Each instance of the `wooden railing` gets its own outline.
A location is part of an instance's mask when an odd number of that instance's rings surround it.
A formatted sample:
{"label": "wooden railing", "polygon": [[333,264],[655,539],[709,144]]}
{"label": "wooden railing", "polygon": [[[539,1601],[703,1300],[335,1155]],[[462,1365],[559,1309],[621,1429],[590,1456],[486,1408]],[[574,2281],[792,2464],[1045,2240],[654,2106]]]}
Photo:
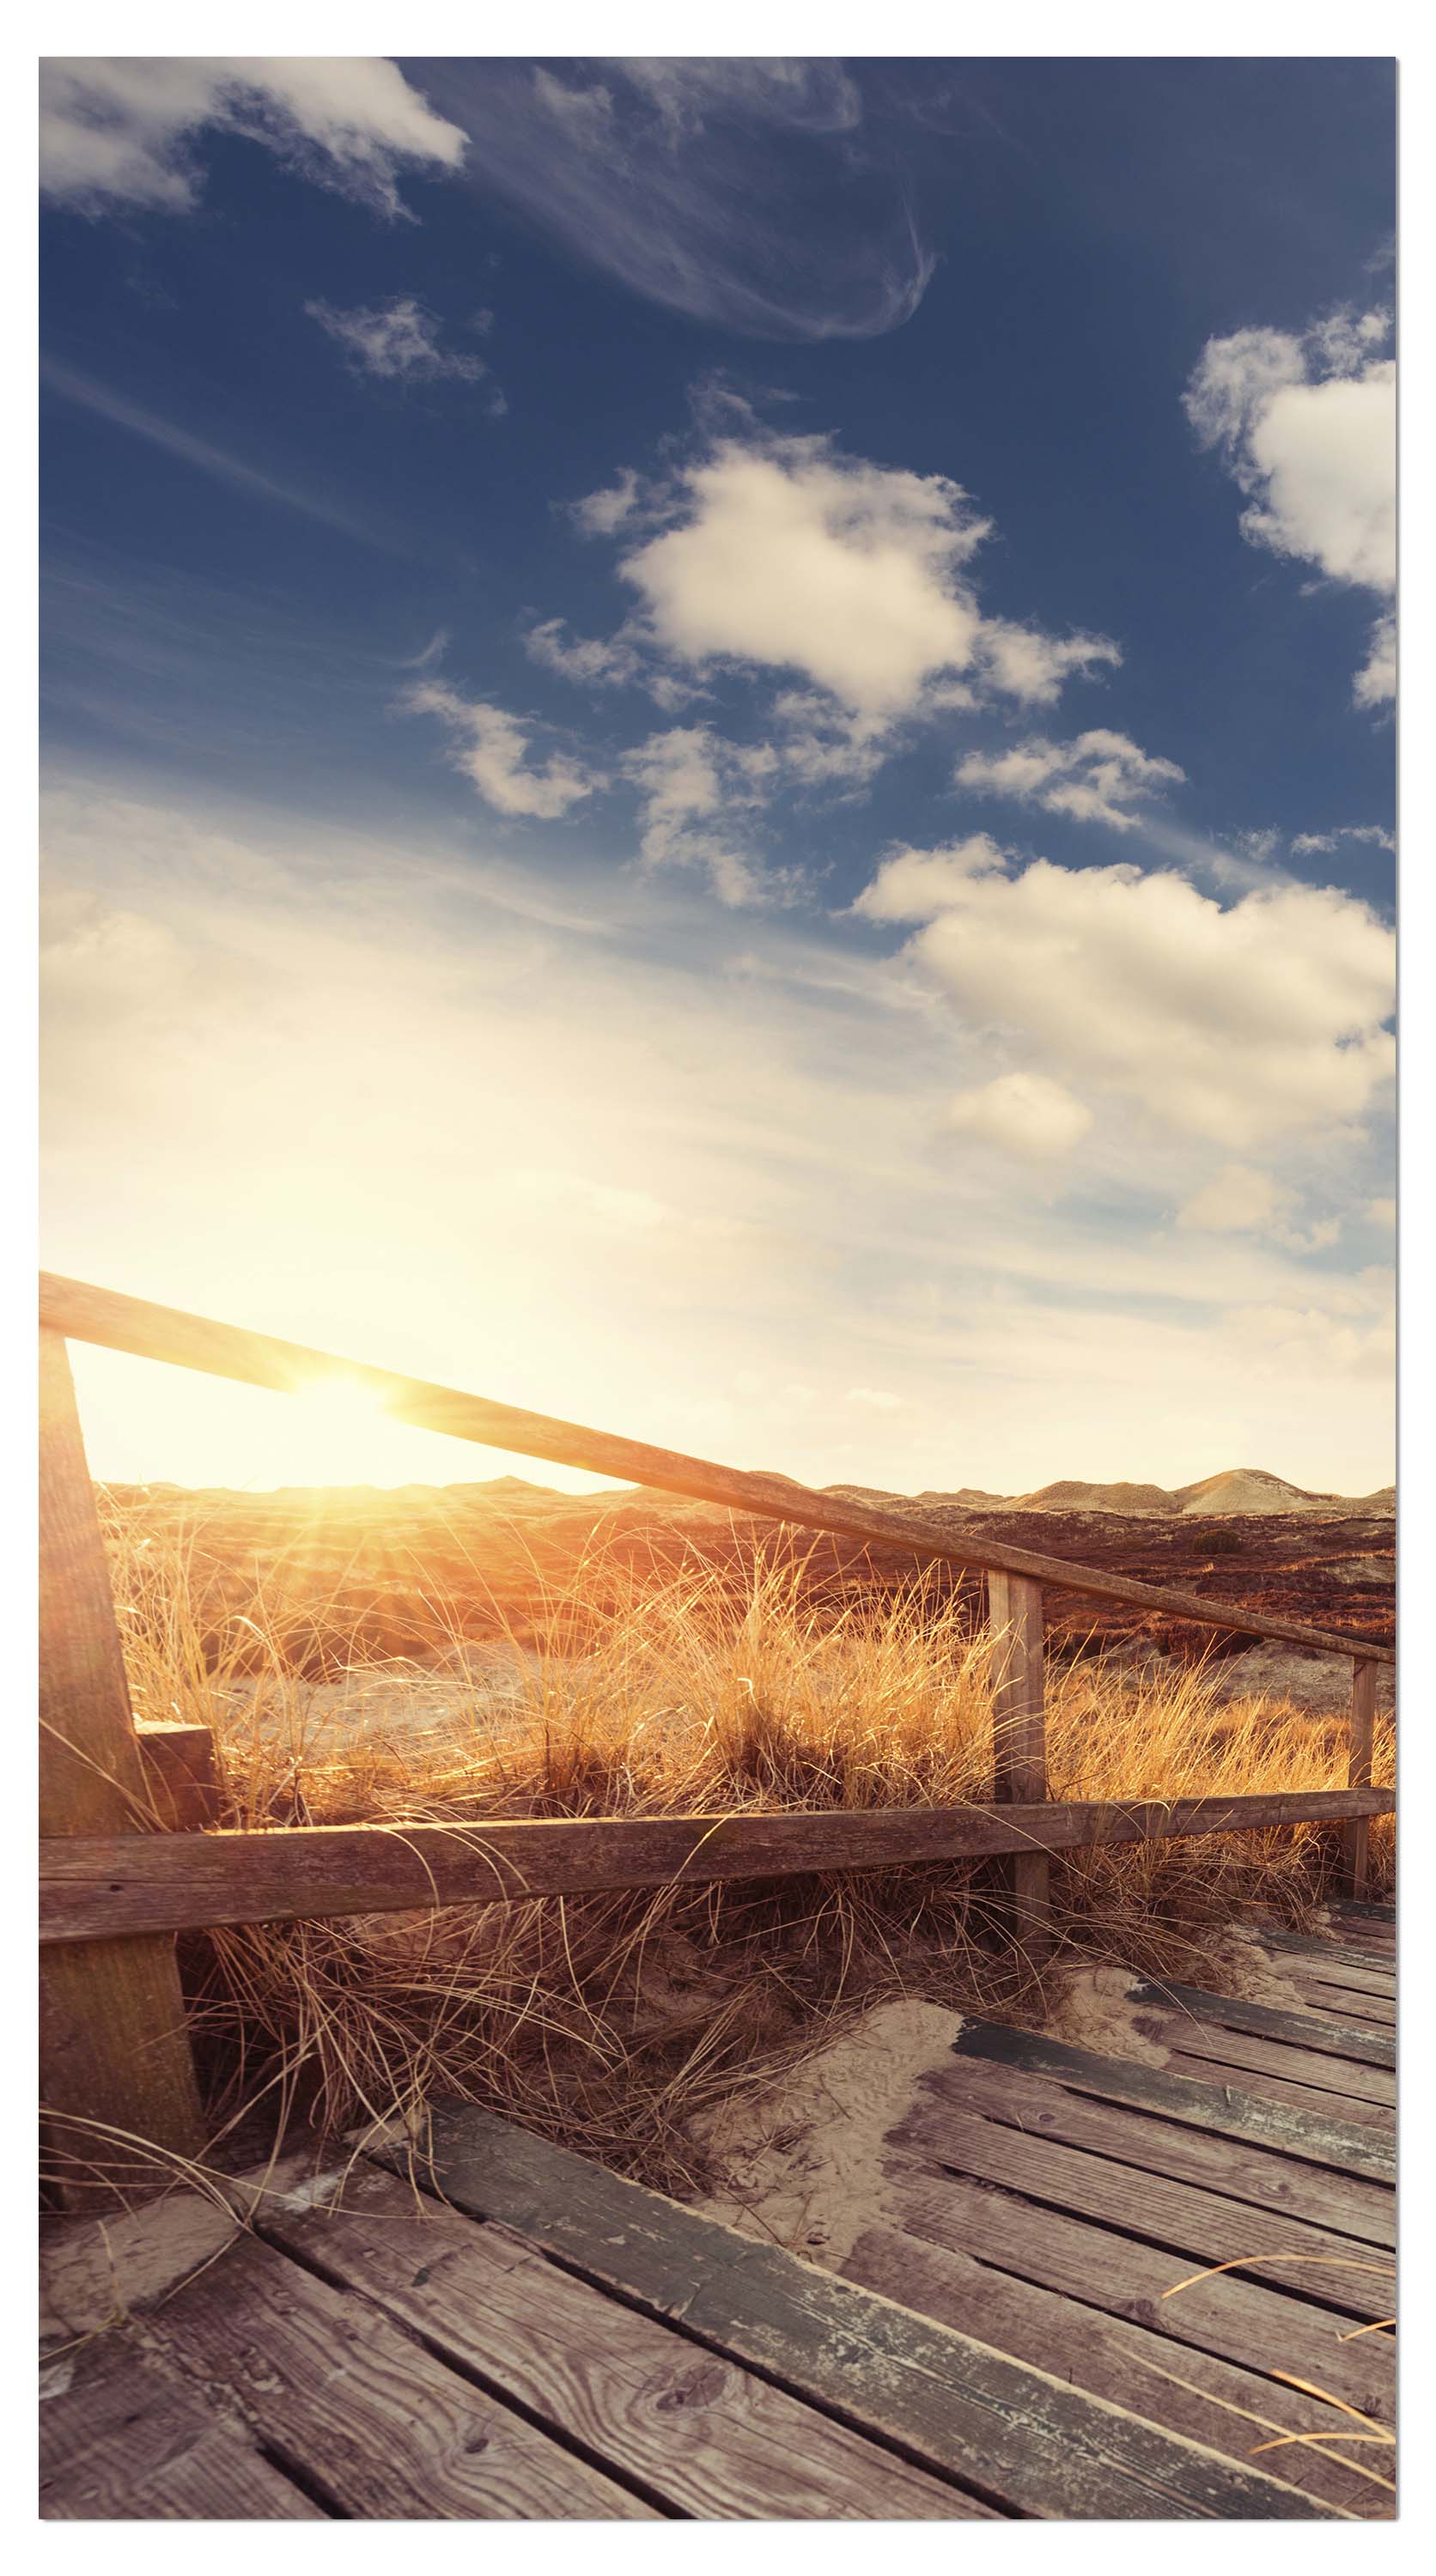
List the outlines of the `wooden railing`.
{"label": "wooden railing", "polygon": [[[746,1878],[1000,1856],[1008,1862],[1016,1934],[1036,1966],[1050,1949],[1049,1854],[1074,1847],[1328,1821],[1343,1828],[1345,1892],[1365,1889],[1369,1819],[1392,1811],[1392,1792],[1370,1785],[1377,1665],[1395,1661],[1390,1648],[955,1531],[938,1536],[915,1513],[875,1508],[544,1416],[49,1274],[41,1274],[41,2089],[62,2153],[82,2154],[79,2123],[96,2122],[184,2153],[200,2144],[199,2108],[174,1952],[174,1933],[188,1928]],[[257,1834],[202,1830],[213,1811],[213,1748],[203,1727],[136,1728],[65,1345],[74,1339],[290,1393],[336,1378],[376,1395],[395,1420],[830,1534],[908,1548],[915,1558],[984,1572],[994,1641],[994,1802],[969,1807],[501,1822],[462,1827],[285,1828]],[[1167,1801],[1049,1802],[1045,1742],[1043,1585],[1352,1658],[1353,1685],[1346,1789]],[[146,1830],[156,1812],[173,1821],[174,1831]]]}

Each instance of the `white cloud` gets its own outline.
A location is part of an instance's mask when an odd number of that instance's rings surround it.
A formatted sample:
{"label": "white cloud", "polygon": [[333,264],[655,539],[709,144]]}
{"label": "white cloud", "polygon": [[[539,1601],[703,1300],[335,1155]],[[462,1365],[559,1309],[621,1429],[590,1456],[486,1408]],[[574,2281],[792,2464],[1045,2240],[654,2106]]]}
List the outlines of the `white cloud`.
{"label": "white cloud", "polygon": [[1376,845],[1394,855],[1396,848],[1395,836],[1383,827],[1372,825],[1341,826],[1324,833],[1309,833],[1297,835],[1290,844],[1294,855],[1331,854],[1344,842]]}
{"label": "white cloud", "polygon": [[722,901],[733,907],[760,900],[770,891],[741,831],[735,832],[725,818],[736,809],[751,808],[762,802],[778,763],[767,747],[748,749],[730,743],[705,725],[658,733],[624,758],[624,773],[639,789],[644,826],[640,850],[647,864],[693,866],[706,871]]}
{"label": "white cloud", "polygon": [[1251,893],[1226,910],[1173,872],[1145,874],[1128,865],[1068,870],[1041,859],[1024,866],[990,858],[990,844],[891,856],[853,909],[871,919],[921,921],[907,953],[955,1000],[967,1029],[1025,1041],[1035,1057],[1061,1077],[1123,1096],[1160,1125],[1239,1149],[1269,1135],[1343,1125],[1360,1117],[1393,1069],[1394,1045],[1382,1026],[1394,1002],[1392,935],[1364,905],[1337,890],[1287,885]]}
{"label": "white cloud", "polygon": [[357,197],[385,216],[402,214],[396,174],[406,162],[433,171],[457,170],[468,140],[458,127],[437,115],[392,62],[381,58],[136,58],[51,57],[40,64],[40,169],[42,193],[85,213],[122,206],[181,213],[196,205],[201,188],[195,147],[205,129],[222,128],[243,133],[313,181]]}
{"label": "white cloud", "polygon": [[[783,341],[873,336],[909,320],[921,299],[935,263],[916,232],[909,186],[881,123],[858,130],[862,103],[840,65],[817,59],[564,60],[559,70],[491,57],[432,63],[425,78],[473,140],[471,182],[500,196],[568,252],[655,303],[725,329]],[[861,184],[854,185],[854,154],[861,148]],[[799,152],[783,148],[787,136],[801,138]]]}
{"label": "white cloud", "polygon": [[1367,660],[1355,676],[1353,694],[1357,704],[1365,707],[1378,708],[1394,700],[1397,693],[1397,627],[1395,614],[1388,614],[1377,621],[1371,631]]}
{"label": "white cloud", "polygon": [[337,308],[318,299],[306,302],[304,309],[340,346],[357,372],[403,381],[448,378],[475,383],[488,372],[486,362],[475,353],[444,350],[439,344],[440,323],[411,295],[374,307]]}
{"label": "white cloud", "polygon": [[525,649],[531,659],[563,677],[581,685],[600,688],[632,684],[640,678],[643,658],[622,634],[610,639],[567,638],[563,619],[553,618],[530,627],[524,637]]}
{"label": "white cloud", "polygon": [[1169,783],[1182,783],[1185,773],[1172,761],[1146,755],[1127,736],[1096,728],[1065,744],[1034,736],[1004,753],[971,752],[959,763],[954,776],[959,784],[1085,820],[1100,821],[1117,830],[1132,829],[1138,819],[1135,809]]}
{"label": "white cloud", "polygon": [[424,682],[409,689],[401,702],[412,712],[436,715],[449,729],[454,741],[452,760],[468,776],[481,795],[498,813],[554,820],[606,782],[597,774],[586,771],[568,756],[554,752],[540,768],[532,764],[530,736],[515,717],[490,703],[466,701],[444,683]]}
{"label": "white cloud", "polygon": [[890,1412],[901,1410],[906,1399],[889,1391],[862,1386],[854,1386],[847,1390],[847,1402],[875,1411]]}
{"label": "white cloud", "polygon": [[1397,1222],[1397,1202],[1392,1196],[1378,1196],[1369,1200],[1364,1211],[1367,1221],[1374,1226],[1394,1230]]}
{"label": "white cloud", "polygon": [[[1207,342],[1183,400],[1201,443],[1220,449],[1231,473],[1251,502],[1240,523],[1248,542],[1317,566],[1330,580],[1390,596],[1396,583],[1396,390],[1394,361],[1382,354],[1391,334],[1389,313],[1343,311],[1315,324],[1302,336],[1254,327]],[[1395,621],[1387,614],[1373,632],[1371,657],[1354,684],[1358,703],[1377,706],[1394,695]]]}
{"label": "white cloud", "polygon": [[613,485],[583,497],[569,505],[569,514],[582,535],[593,537],[612,536],[633,513],[639,498],[639,476],[635,470],[623,469]]}
{"label": "white cloud", "polygon": [[950,700],[952,678],[1023,697],[1049,698],[1065,673],[1120,659],[1117,646],[1099,637],[1051,639],[982,616],[968,567],[991,528],[956,482],[842,457],[824,437],[722,437],[649,500],[648,516],[661,524],[619,562],[621,575],[640,595],[650,634],[658,648],[692,669],[717,661],[795,673],[872,727],[894,722]]}
{"label": "white cloud", "polygon": [[702,688],[656,666],[629,629],[620,629],[611,639],[568,637],[563,619],[554,618],[529,626],[524,637],[525,650],[535,662],[577,685],[593,689],[627,686],[639,686],[664,712],[676,712],[709,694]]}
{"label": "white cloud", "polygon": [[1059,1082],[1038,1073],[1016,1071],[959,1094],[950,1105],[946,1122],[952,1130],[977,1142],[1036,1161],[1072,1152],[1094,1124],[1092,1110]]}
{"label": "white cloud", "polygon": [[1296,1193],[1269,1171],[1246,1165],[1228,1164],[1213,1175],[1178,1211],[1176,1223],[1184,1231],[1223,1234],[1262,1234],[1289,1250],[1305,1254],[1331,1248],[1341,1234],[1341,1220],[1335,1217],[1316,1220],[1303,1229],[1292,1226],[1289,1214],[1296,1202]]}

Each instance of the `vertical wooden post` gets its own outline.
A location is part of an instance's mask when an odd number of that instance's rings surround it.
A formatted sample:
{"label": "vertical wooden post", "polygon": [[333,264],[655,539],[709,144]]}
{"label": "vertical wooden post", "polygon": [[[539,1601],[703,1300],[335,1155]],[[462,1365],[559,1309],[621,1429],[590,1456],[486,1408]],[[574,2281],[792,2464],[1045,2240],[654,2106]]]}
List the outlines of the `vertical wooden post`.
{"label": "vertical wooden post", "polygon": [[[1045,1803],[1048,1793],[1045,1734],[1045,1683],[1042,1588],[1037,1582],[992,1571],[988,1576],[989,1620],[994,1639],[994,1714],[995,1798],[1002,1803]],[[1011,1863],[1015,1936],[1033,1969],[1041,1969],[1051,1952],[1050,1865],[1046,1852],[1016,1856]]]}
{"label": "vertical wooden post", "polygon": [[[1355,1786],[1371,1785],[1377,1673],[1376,1664],[1367,1658],[1353,1658],[1353,1687],[1349,1728],[1348,1785]],[[1368,1872],[1369,1821],[1363,1818],[1350,1821],[1342,1829],[1342,1865],[1340,1885],[1343,1896],[1359,1899],[1365,1896]]]}
{"label": "vertical wooden post", "polygon": [[[41,1835],[105,1836],[140,1828],[145,1790],[106,1558],[87,1465],[65,1341],[54,1330],[40,1330],[40,1696],[39,1793]],[[61,2196],[67,2206],[94,2209],[105,2195],[79,2177],[81,2166],[102,2167],[117,2190],[156,2188],[165,2178],[163,2169],[79,2123],[98,2120],[180,2154],[195,2154],[203,2144],[200,2108],[172,1936],[148,1935],[49,1947],[41,1957],[40,2092]]]}

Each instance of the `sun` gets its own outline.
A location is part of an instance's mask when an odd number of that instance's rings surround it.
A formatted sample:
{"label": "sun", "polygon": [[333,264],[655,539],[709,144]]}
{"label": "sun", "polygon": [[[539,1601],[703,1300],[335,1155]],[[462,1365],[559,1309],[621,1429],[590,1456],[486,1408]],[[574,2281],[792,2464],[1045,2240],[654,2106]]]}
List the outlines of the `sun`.
{"label": "sun", "polygon": [[386,1436],[398,1429],[382,1398],[362,1381],[340,1374],[326,1373],[298,1386],[288,1400],[295,1409],[295,1445],[312,1463],[310,1473],[316,1483],[341,1484],[369,1481],[385,1461],[390,1444]]}

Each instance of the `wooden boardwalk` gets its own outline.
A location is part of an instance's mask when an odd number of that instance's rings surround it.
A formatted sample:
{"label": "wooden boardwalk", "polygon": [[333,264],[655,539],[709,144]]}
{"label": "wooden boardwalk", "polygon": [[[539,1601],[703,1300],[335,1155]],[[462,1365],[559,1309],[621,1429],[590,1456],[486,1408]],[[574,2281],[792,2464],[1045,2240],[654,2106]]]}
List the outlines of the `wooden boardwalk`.
{"label": "wooden boardwalk", "polygon": [[[354,2165],[337,2208],[316,2184],[271,2188],[243,2228],[190,2193],[109,2231],[108,2330],[53,2340],[42,2422],[43,2515],[53,2519],[1320,2518],[1389,2514],[1393,2410],[1392,1962],[1389,1918],[1364,1908],[1328,1943],[1274,1942],[1272,1955],[1304,2001],[1299,2014],[1174,1988],[1133,1986],[1136,2025],[1168,2064],[1107,2059],[993,2024],[964,2023],[949,2067],[924,2079],[888,2135],[885,2218],[860,2236],[840,2278],[735,2233],[468,2106],[438,2112],[428,2187],[378,2156]],[[126,2292],[121,2238],[138,2224],[178,2247],[158,2296]]]}

